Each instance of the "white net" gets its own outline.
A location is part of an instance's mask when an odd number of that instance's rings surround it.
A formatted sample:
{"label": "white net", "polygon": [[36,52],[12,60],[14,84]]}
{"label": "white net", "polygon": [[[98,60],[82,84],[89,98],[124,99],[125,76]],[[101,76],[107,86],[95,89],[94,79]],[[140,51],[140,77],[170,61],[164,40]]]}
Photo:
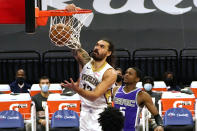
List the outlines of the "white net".
{"label": "white net", "polygon": [[83,26],[85,22],[90,15],[92,13],[86,13],[84,14],[75,14],[71,16],[51,16],[50,26],[49,35],[50,38],[52,42],[53,43],[57,46],[66,46],[72,49],[77,49],[81,47],[80,40],[80,35],[81,29]]}

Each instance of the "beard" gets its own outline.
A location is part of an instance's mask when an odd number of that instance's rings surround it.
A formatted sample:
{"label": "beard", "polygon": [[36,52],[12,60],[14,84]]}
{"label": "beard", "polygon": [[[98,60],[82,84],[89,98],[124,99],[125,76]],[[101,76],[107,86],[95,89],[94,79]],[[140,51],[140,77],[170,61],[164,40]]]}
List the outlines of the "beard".
{"label": "beard", "polygon": [[92,54],[92,58],[96,61],[102,61],[105,57],[107,55],[103,54],[99,54],[97,50],[94,50]]}

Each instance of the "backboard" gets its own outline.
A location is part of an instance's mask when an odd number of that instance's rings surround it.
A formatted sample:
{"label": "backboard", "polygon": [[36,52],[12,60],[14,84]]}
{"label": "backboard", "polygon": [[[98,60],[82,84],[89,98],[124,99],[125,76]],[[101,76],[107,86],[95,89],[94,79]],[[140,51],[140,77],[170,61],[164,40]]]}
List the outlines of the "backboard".
{"label": "backboard", "polygon": [[24,24],[25,26],[25,32],[27,33],[31,33],[35,32],[35,8],[36,6],[40,8],[41,10],[41,0],[6,0],[0,0],[0,18],[3,18],[1,19],[0,20],[0,24]]}

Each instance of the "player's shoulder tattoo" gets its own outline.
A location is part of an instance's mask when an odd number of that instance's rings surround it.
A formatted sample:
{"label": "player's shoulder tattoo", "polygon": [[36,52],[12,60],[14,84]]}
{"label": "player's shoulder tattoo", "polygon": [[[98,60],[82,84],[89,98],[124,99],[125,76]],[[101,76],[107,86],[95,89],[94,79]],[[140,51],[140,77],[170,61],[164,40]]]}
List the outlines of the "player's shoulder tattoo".
{"label": "player's shoulder tattoo", "polygon": [[78,52],[74,54],[78,54],[78,59],[79,61],[82,65],[83,66],[88,63],[91,59],[91,58],[87,52],[82,48],[77,49],[79,50],[75,50]]}

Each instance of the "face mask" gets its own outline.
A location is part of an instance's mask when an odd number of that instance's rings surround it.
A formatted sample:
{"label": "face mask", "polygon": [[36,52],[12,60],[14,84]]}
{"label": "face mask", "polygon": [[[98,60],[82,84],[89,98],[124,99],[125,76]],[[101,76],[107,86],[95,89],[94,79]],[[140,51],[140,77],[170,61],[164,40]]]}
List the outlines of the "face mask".
{"label": "face mask", "polygon": [[144,84],[144,89],[147,91],[151,91],[152,87],[152,85],[148,83],[146,84]]}
{"label": "face mask", "polygon": [[117,74],[117,78],[116,82],[118,82],[122,81],[122,76],[118,75]]}
{"label": "face mask", "polygon": [[17,77],[16,80],[18,84],[22,85],[24,83],[25,79],[22,77]]}
{"label": "face mask", "polygon": [[41,88],[42,92],[46,92],[44,93],[48,92],[49,88],[49,86],[45,84],[41,85]]}
{"label": "face mask", "polygon": [[167,86],[172,86],[173,84],[173,79],[171,78],[166,78],[165,82]]}

